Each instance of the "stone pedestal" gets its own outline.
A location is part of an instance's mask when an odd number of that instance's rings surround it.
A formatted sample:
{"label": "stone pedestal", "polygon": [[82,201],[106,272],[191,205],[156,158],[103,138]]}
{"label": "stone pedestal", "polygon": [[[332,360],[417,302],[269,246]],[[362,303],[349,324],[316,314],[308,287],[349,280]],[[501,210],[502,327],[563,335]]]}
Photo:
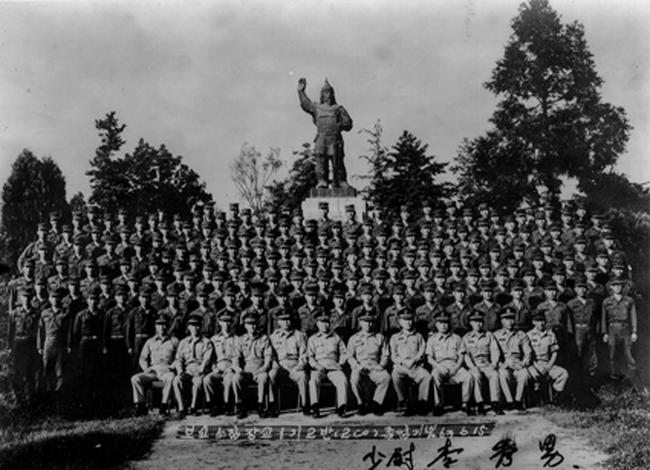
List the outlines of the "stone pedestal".
{"label": "stone pedestal", "polygon": [[305,219],[317,219],[320,217],[319,202],[327,202],[329,206],[329,219],[346,221],[345,206],[354,204],[356,212],[357,220],[361,220],[365,214],[366,210],[366,204],[361,197],[358,196],[356,190],[352,188],[315,188],[311,190],[311,197],[307,198],[302,204],[303,215]]}

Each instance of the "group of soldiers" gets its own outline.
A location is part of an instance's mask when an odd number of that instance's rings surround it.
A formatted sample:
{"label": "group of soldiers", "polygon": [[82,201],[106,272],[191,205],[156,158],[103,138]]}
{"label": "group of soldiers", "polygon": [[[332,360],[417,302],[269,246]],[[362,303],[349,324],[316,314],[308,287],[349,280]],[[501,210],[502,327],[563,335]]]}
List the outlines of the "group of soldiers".
{"label": "group of soldiers", "polygon": [[77,403],[125,403],[130,393],[138,415],[146,413],[146,388],[162,382],[162,413],[168,415],[172,397],[180,414],[204,412],[245,415],[254,405],[245,399],[245,387],[256,383],[259,416],[277,416],[279,387],[295,382],[302,413],[320,416],[320,387],[325,378],[336,387],[336,412],[343,417],[351,409],[350,389],[359,413],[383,414],[390,385],[406,415],[444,412],[443,385],[448,382],[461,384],[462,409],[469,414],[524,407],[526,389],[548,384],[554,391],[551,398],[561,400],[570,377],[579,388],[593,388],[598,373],[598,345],[607,345],[608,375],[617,376],[616,353],[621,348],[630,374],[636,370],[631,346],[637,341],[636,293],[623,252],[600,214],[589,215],[582,205],[543,206],[522,209],[504,217],[483,203],[475,211],[451,200],[439,207],[426,200],[417,218],[404,206],[393,221],[378,207],[359,222],[354,206],[345,207],[346,221],[331,221],[326,201],[319,204],[320,218],[305,220],[300,210],[267,211],[258,215],[231,203],[228,213],[215,210],[214,204],[195,205],[188,220],[161,211],[129,221],[126,209],[115,214],[93,206],[85,214],[74,212],[68,226],[56,212],[38,228],[36,240],[28,244],[18,260],[19,275],[9,283],[8,346],[14,358],[14,383],[17,396],[29,402],[37,389],[56,397],[66,390]]}

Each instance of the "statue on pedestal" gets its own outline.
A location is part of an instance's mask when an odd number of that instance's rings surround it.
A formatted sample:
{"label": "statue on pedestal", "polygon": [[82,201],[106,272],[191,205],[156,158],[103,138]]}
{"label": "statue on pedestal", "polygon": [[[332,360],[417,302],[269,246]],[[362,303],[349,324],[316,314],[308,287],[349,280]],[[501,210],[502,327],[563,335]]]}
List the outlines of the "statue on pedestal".
{"label": "statue on pedestal", "polygon": [[[317,132],[314,142],[313,154],[315,161],[316,172],[318,181],[317,188],[327,188],[330,183],[332,188],[349,188],[345,166],[343,161],[344,157],[344,144],[341,132],[352,130],[352,120],[343,106],[337,104],[335,99],[334,90],[326,79],[320,95],[320,103],[313,103],[305,94],[306,78],[300,78],[298,85],[298,92],[301,108],[312,116],[313,121],[317,128]],[[330,160],[332,169],[330,179],[329,168]]]}

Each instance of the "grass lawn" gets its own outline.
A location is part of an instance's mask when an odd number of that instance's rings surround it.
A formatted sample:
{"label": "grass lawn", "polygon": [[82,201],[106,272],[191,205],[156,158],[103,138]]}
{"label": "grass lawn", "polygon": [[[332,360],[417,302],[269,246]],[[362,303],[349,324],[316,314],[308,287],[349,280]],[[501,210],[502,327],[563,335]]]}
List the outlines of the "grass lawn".
{"label": "grass lawn", "polygon": [[51,419],[27,425],[18,425],[10,426],[0,431],[0,469],[18,469],[22,470],[37,469],[65,469],[69,470],[116,469],[127,468],[129,460],[142,458],[150,451],[152,443],[161,433],[164,421],[156,416],[139,418],[128,418],[108,420],[74,421]]}
{"label": "grass lawn", "polygon": [[606,463],[607,468],[615,470],[648,470],[650,466],[650,398],[633,393],[630,387],[620,384],[608,384],[599,390],[599,396],[602,401],[601,405],[596,409],[587,411],[571,411],[550,406],[544,409],[544,416],[560,426],[565,427],[575,428],[595,446],[610,455]]}

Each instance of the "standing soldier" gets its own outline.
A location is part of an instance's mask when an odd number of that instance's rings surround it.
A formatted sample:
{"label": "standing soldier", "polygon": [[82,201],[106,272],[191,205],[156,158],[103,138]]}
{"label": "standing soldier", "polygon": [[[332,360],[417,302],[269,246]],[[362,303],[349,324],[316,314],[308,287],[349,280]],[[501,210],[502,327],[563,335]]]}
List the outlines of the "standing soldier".
{"label": "standing soldier", "polygon": [[19,304],[14,310],[10,311],[8,330],[8,352],[12,356],[14,364],[14,377],[13,386],[14,392],[19,402],[31,403],[36,387],[36,383],[38,368],[38,360],[36,344],[39,314],[31,305],[31,297],[33,297],[33,287],[25,286],[18,292]]}
{"label": "standing soldier", "polygon": [[[503,356],[503,361],[500,365],[499,372],[500,385],[508,407],[523,410],[523,396],[529,377],[527,370],[530,365],[532,350],[528,335],[521,330],[515,329],[516,317],[515,307],[505,306],[501,314],[502,328],[494,333],[494,336],[499,343]],[[514,378],[516,390],[513,398],[511,384]]]}
{"label": "standing soldier", "polygon": [[545,286],[544,292],[546,299],[536,307],[536,311],[545,314],[546,320],[546,327],[555,334],[559,348],[559,352],[558,356],[561,364],[565,365],[569,362],[570,338],[574,332],[572,311],[568,308],[566,304],[557,300],[558,289],[556,284],[552,281],[548,281]]}
{"label": "standing soldier", "polygon": [[312,370],[309,381],[310,397],[312,408],[312,414],[314,418],[320,418],[320,408],[319,403],[321,382],[326,376],[334,385],[337,392],[337,405],[336,412],[339,417],[344,418],[348,400],[347,395],[348,381],[342,367],[348,357],[345,345],[340,337],[330,329],[330,318],[321,308],[315,316],[317,332],[310,337],[308,341],[307,352],[309,363]]}
{"label": "standing soldier", "polygon": [[140,355],[143,345],[152,334],[154,330],[154,322],[156,313],[150,305],[150,293],[147,286],[141,286],[138,297],[139,305],[130,311],[128,316],[125,330],[127,350],[132,359],[132,370],[137,370],[140,363]]}
{"label": "standing soldier", "polygon": [[596,302],[593,298],[587,297],[587,283],[585,279],[578,279],[574,286],[577,296],[569,301],[566,306],[571,310],[575,325],[575,334],[574,339],[577,356],[579,364],[576,370],[588,383],[584,384],[590,387],[594,385],[593,381],[597,372],[598,364],[596,349],[597,328],[599,328],[598,319],[598,313]]}
{"label": "standing soldier", "polygon": [[9,296],[8,307],[9,312],[15,310],[19,305],[19,292],[24,288],[29,287],[33,288],[35,282],[34,271],[34,259],[29,259],[24,262],[22,269],[22,275],[19,277],[10,281],[8,285]]}
{"label": "standing soldier", "polygon": [[107,389],[110,397],[112,397],[116,404],[122,401],[122,391],[125,391],[126,379],[130,371],[130,365],[128,351],[126,341],[126,327],[129,311],[126,303],[127,287],[124,285],[118,285],[115,289],[115,305],[106,312],[104,318],[102,344],[103,342],[102,352],[104,356],[105,367],[109,382]]}
{"label": "standing soldier", "polygon": [[[291,313],[287,310],[282,310],[276,317],[279,327],[270,336],[271,343],[276,354],[276,359],[269,374],[271,384],[270,395],[270,400],[273,401],[278,383],[283,377],[287,377],[297,385],[299,393],[301,411],[307,416],[309,410],[307,403],[307,374],[305,370],[307,362],[307,337],[303,332],[294,329],[292,323],[293,319]],[[276,411],[272,409],[271,413],[275,415]]]}
{"label": "standing soldier", "polygon": [[[214,360],[211,372],[204,377],[203,382],[207,408],[211,411],[211,416],[218,416],[223,408],[227,415],[234,415],[234,403],[238,403],[241,386],[241,377],[235,366],[237,359],[237,343],[238,339],[234,334],[233,324],[234,318],[228,311],[222,311],[218,318],[219,324],[219,332],[210,338],[214,351]],[[217,403],[214,390],[215,382],[219,382],[223,391],[222,395],[223,399],[221,403]],[[231,389],[234,396],[234,402],[230,399]]]}
{"label": "standing soldier", "polygon": [[462,410],[469,415],[474,413],[468,406],[471,391],[474,384],[473,376],[462,367],[466,351],[462,340],[460,336],[450,331],[450,320],[448,316],[442,315],[436,318],[435,324],[437,332],[430,333],[426,345],[426,353],[429,364],[432,368],[431,377],[433,382],[434,398],[434,415],[439,416],[443,413],[441,392],[442,384],[446,381],[453,383],[460,383],[462,387]]}
{"label": "standing soldier", "polygon": [[168,318],[164,315],[159,315],[155,320],[155,334],[146,341],[139,356],[139,366],[142,372],[134,374],[131,378],[131,382],[136,415],[140,416],[148,414],[145,403],[145,387],[157,380],[161,380],[163,384],[160,412],[163,416],[168,416],[168,405],[174,377],[173,365],[178,345],[178,339],[168,336],[166,332],[168,325]]}
{"label": "standing soldier", "polygon": [[[237,354],[234,366],[242,378],[243,385],[250,381],[254,381],[258,384],[257,395],[257,412],[260,417],[265,417],[264,403],[266,400],[268,392],[268,373],[271,368],[273,356],[273,351],[269,337],[259,331],[258,320],[255,315],[244,315],[243,321],[246,333],[240,337],[237,343]],[[246,406],[241,400],[241,395],[237,404],[238,412],[238,417],[241,419],[246,416]]]}
{"label": "standing soldier", "polygon": [[[62,391],[64,382],[63,370],[64,354],[68,351],[67,341],[70,327],[68,313],[62,307],[61,299],[65,294],[61,288],[51,292],[49,298],[50,306],[41,312],[37,337],[37,346],[39,355],[42,357],[45,386],[47,392],[54,392],[58,395]],[[54,380],[51,378],[54,374]]]}
{"label": "standing soldier", "polygon": [[100,294],[99,289],[93,289],[89,294],[87,301],[87,308],[79,312],[74,320],[73,327],[70,332],[70,338],[69,345],[76,357],[77,389],[79,393],[80,403],[82,409],[96,401],[94,396],[100,388],[99,376],[103,326],[103,315],[98,306]]}
{"label": "standing soldier", "polygon": [[[536,390],[538,391],[541,379],[548,377],[552,380],[552,388],[560,395],[561,395],[565,388],[569,376],[567,370],[555,364],[558,356],[559,346],[555,334],[551,331],[546,329],[546,317],[543,312],[537,312],[533,318],[533,328],[527,334],[529,338],[534,355],[534,359],[532,364],[528,369],[530,376],[534,382]],[[550,398],[555,403],[560,402],[560,396]]]}
{"label": "standing soldier", "polygon": [[[413,325],[413,314],[408,310],[403,310],[398,318],[401,330],[390,338],[389,347],[393,368],[391,376],[394,387],[396,391],[400,408],[405,408],[404,416],[412,416],[418,411],[425,413],[429,395],[431,376],[422,365],[426,347],[425,341],[421,334],[415,331]],[[413,381],[418,387],[418,407],[406,402],[405,378]]]}
{"label": "standing soldier", "polygon": [[[352,386],[352,390],[359,404],[359,414],[364,415],[370,410],[377,416],[382,415],[384,402],[391,378],[387,370],[390,354],[387,341],[381,333],[370,331],[375,320],[374,316],[370,314],[364,314],[358,318],[360,330],[351,337],[348,343],[348,363],[351,367],[350,382]],[[368,400],[363,400],[361,389],[361,380],[364,376],[376,385],[372,403],[368,406]]]}
{"label": "standing soldier", "polygon": [[482,330],[483,322],[483,315],[477,312],[468,318],[472,330],[463,336],[463,341],[466,352],[465,363],[469,372],[474,377],[474,394],[479,414],[484,414],[482,386],[484,377],[488,382],[492,409],[497,414],[503,414],[500,404],[500,392],[498,367],[500,356],[499,345],[493,334]]}
{"label": "standing soldier", "polygon": [[615,359],[617,347],[622,344],[625,358],[629,372],[635,380],[636,363],[632,355],[632,344],[637,341],[637,316],[635,302],[631,297],[622,295],[623,281],[620,279],[615,279],[610,285],[612,295],[608,297],[603,301],[602,310],[602,320],[601,330],[603,333],[603,340],[609,347],[609,370],[611,378],[616,378]]}
{"label": "standing soldier", "polygon": [[175,368],[177,373],[173,381],[173,389],[181,416],[185,415],[183,392],[189,381],[191,381],[192,387],[191,401],[188,412],[191,416],[198,414],[197,405],[199,392],[203,387],[204,379],[209,370],[213,357],[213,347],[211,342],[201,334],[200,329],[204,319],[197,315],[193,315],[189,318],[187,326],[189,335],[180,341],[176,355]]}

